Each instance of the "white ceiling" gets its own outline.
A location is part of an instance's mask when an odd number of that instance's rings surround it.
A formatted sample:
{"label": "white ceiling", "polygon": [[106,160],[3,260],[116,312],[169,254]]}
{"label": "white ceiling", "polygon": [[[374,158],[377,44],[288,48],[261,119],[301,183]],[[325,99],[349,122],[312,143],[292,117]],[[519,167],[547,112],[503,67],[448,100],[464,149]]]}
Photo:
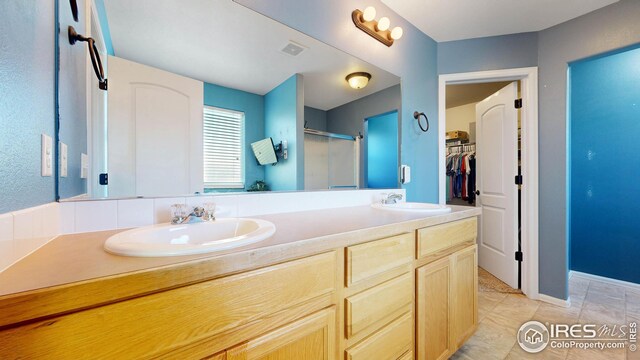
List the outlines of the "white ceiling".
{"label": "white ceiling", "polygon": [[438,42],[493,36],[542,30],[580,16],[618,1],[619,0],[381,0],[389,7]]}
{"label": "white ceiling", "polygon": [[[191,0],[187,1],[165,0],[108,0],[105,4],[114,49],[116,56],[203,81],[263,95],[297,72],[304,75],[305,105],[324,110],[328,110],[399,83],[400,79],[396,76],[279,23],[229,0]],[[353,71],[365,71],[372,74],[370,85],[359,91],[348,87],[345,76]],[[295,58],[279,51],[292,41],[307,48]]]}

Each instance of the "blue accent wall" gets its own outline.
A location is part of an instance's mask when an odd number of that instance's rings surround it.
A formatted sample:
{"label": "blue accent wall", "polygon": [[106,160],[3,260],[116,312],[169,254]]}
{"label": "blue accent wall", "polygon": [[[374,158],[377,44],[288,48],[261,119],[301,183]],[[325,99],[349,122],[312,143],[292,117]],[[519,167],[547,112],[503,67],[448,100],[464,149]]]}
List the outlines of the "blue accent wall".
{"label": "blue accent wall", "polygon": [[[371,0],[366,3],[354,0],[325,0],[319,1],[279,0],[264,1],[260,0],[235,0],[237,2],[348,53],[401,77],[402,81],[402,111],[399,115],[402,120],[401,137],[401,153],[402,163],[411,166],[413,182],[402,186],[406,189],[408,201],[438,202],[438,151],[437,110],[438,88],[437,65],[437,43],[432,39],[393,11],[380,0]],[[381,44],[354,26],[350,15],[354,9],[373,5],[381,16],[389,16],[394,26],[402,26],[405,35],[390,47]],[[425,112],[431,121],[431,129],[427,134],[421,131],[412,116],[414,111]]]}
{"label": "blue accent wall", "polygon": [[303,115],[299,112],[304,111],[302,100],[299,95],[302,90],[301,81],[302,76],[297,74],[288,79],[265,95],[265,137],[272,137],[275,145],[286,139],[288,143],[288,159],[284,160],[280,158],[278,163],[274,166],[266,166],[265,172],[266,182],[273,191],[286,190],[304,190],[304,170],[299,161],[304,160],[303,147],[303,141],[300,137],[303,133]]}
{"label": "blue accent wall", "polygon": [[[87,112],[86,95],[88,90],[86,84],[86,63],[89,55],[86,43],[80,41],[73,45],[68,42],[67,27],[72,25],[78,33],[83,34],[88,19],[84,16],[86,10],[84,1],[78,1],[79,22],[74,22],[68,1],[59,1],[59,21],[61,30],[59,36],[59,80],[58,84],[59,110],[59,128],[58,139],[66,144],[68,148],[68,177],[58,177],[58,196],[63,199],[85,194],[87,190],[87,180],[81,178],[81,153],[87,154]],[[94,76],[93,72],[89,75]]]}
{"label": "blue accent wall", "polygon": [[245,131],[244,139],[245,145],[243,149],[244,153],[244,166],[245,188],[250,187],[256,180],[265,180],[265,167],[258,165],[252,152],[250,144],[265,137],[264,106],[265,105],[264,96],[225,87],[208,83],[204,83],[204,105],[245,112],[245,123],[244,127]]}
{"label": "blue accent wall", "polygon": [[372,117],[367,119],[366,124],[367,129],[366,133],[367,143],[367,188],[394,188],[398,186],[398,173],[399,169],[398,160],[398,115],[397,110],[393,112]]}
{"label": "blue accent wall", "polygon": [[640,250],[640,233],[638,229],[638,210],[640,206],[638,194],[638,180],[640,176],[640,142],[638,138],[640,131],[640,49],[636,49],[571,64],[570,69],[570,207],[570,231],[571,269],[597,275],[640,284],[640,268],[637,261]]}
{"label": "blue accent wall", "polygon": [[0,173],[0,213],[17,210],[55,201],[55,177],[41,177],[41,134],[44,133],[54,138],[55,128],[55,28],[55,1],[25,1],[0,1]]}

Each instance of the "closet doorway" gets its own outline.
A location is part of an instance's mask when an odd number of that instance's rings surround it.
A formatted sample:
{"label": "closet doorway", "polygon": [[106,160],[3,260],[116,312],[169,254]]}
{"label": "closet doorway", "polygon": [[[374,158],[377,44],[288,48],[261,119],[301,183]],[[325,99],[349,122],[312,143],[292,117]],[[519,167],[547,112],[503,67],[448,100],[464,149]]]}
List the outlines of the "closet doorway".
{"label": "closet doorway", "polygon": [[[451,205],[472,206],[482,208],[478,226],[478,260],[480,266],[514,289],[521,289],[530,297],[537,298],[537,204],[526,203],[523,198],[521,181],[523,172],[521,158],[524,142],[520,140],[522,118],[533,119],[537,112],[530,111],[527,116],[523,116],[522,103],[534,105],[530,98],[534,91],[535,69],[520,69],[522,75],[498,76],[486,76],[482,73],[440,75],[440,141],[441,169],[440,202]],[[533,190],[537,191],[537,173],[536,171],[526,198],[530,200]],[[521,236],[524,229],[523,213],[525,214],[529,236]],[[532,219],[536,221],[536,231],[531,231]],[[536,207],[534,219],[530,210]]]}

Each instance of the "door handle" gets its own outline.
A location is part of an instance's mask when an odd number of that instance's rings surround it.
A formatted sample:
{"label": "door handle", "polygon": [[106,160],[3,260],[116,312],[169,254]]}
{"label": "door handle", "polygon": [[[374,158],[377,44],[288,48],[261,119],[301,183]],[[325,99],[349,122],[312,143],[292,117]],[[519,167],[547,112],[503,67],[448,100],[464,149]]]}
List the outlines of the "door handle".
{"label": "door handle", "polygon": [[480,195],[480,191],[478,190],[476,190],[475,193],[476,195]]}

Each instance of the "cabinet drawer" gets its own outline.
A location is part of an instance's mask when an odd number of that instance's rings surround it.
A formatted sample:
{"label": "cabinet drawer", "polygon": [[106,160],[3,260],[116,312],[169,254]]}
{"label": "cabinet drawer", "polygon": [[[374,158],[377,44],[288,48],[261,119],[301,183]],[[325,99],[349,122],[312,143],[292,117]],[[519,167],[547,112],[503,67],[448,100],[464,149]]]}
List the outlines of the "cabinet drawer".
{"label": "cabinet drawer", "polygon": [[[54,358],[59,359],[92,357],[125,359],[144,358],[168,352],[194,342],[241,326],[312,299],[331,294],[336,288],[337,257],[335,251],[252,271],[171,290],[37,322],[4,331],[0,337],[0,358]],[[65,339],[53,343],[50,339]],[[250,337],[259,334],[246,334]]]}
{"label": "cabinet drawer", "polygon": [[376,325],[381,326],[381,321],[395,313],[399,313],[410,311],[413,300],[413,294],[414,288],[412,278],[410,274],[405,274],[346,299],[346,317],[347,338],[351,338],[366,329]]}
{"label": "cabinet drawer", "polygon": [[402,316],[384,328],[346,351],[348,360],[377,360],[398,359],[413,348],[413,320],[412,313],[407,313]]}
{"label": "cabinet drawer", "polygon": [[346,251],[347,267],[347,286],[371,277],[405,264],[409,263],[413,260],[414,244],[413,246],[414,237],[412,233],[408,233],[384,239],[348,247]]}
{"label": "cabinet drawer", "polygon": [[417,257],[420,258],[433,254],[459,244],[466,242],[474,242],[477,235],[477,218],[473,217],[467,219],[420,229],[418,230],[417,239]]}

